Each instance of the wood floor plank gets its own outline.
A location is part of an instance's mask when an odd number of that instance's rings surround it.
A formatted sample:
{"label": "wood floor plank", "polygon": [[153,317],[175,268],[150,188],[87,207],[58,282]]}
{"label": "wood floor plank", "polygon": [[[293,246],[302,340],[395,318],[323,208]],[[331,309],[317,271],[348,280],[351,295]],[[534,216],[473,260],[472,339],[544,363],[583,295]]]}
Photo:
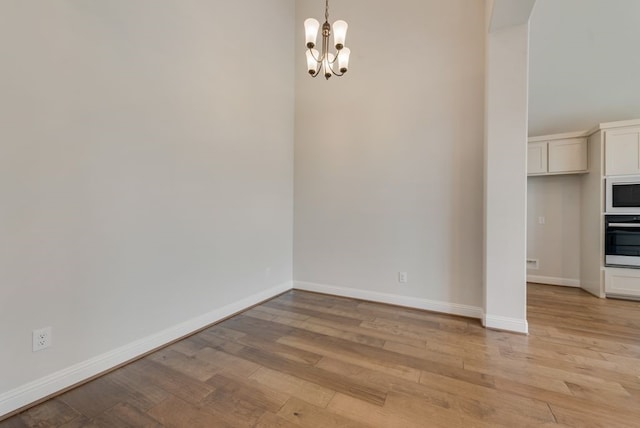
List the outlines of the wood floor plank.
{"label": "wood floor plank", "polygon": [[542,388],[560,392],[566,392],[568,388],[567,382],[572,382],[576,384],[608,391],[617,395],[624,394],[619,383],[597,378],[577,372],[569,372],[558,369],[545,367],[527,363],[526,361],[515,361],[502,360],[501,364],[498,366],[493,362],[480,361],[468,359],[464,361],[464,369],[490,376],[494,379],[498,376],[516,378],[525,383]]}
{"label": "wood floor plank", "polygon": [[159,422],[146,413],[126,403],[120,403],[105,412],[99,420],[112,427],[131,428],[157,428],[162,426]]}
{"label": "wood floor plank", "polygon": [[624,382],[629,380],[629,375],[633,376],[637,371],[631,369],[627,370],[625,368],[604,359],[594,359],[577,356],[572,356],[566,359],[564,355],[555,355],[551,356],[511,350],[505,350],[501,355],[509,361],[526,361],[530,364],[548,368],[553,368],[568,371],[575,371],[582,374],[615,382]]}
{"label": "wood floor plank", "polygon": [[625,418],[621,419],[614,415],[608,415],[594,414],[590,412],[577,411],[575,410],[565,408],[560,405],[551,405],[552,411],[557,422],[566,426],[574,427],[597,428],[627,427],[631,428],[639,425],[636,423],[634,424]]}
{"label": "wood floor plank", "polygon": [[133,381],[144,384],[150,384],[160,388],[171,394],[191,403],[199,403],[206,396],[213,391],[213,387],[181,373],[173,369],[153,361],[147,358],[143,358],[135,363],[125,367],[126,375],[130,377]]}
{"label": "wood floor plank", "polygon": [[557,392],[524,383],[517,379],[497,378],[496,383],[500,391],[512,394],[512,396],[529,397],[534,397],[549,404],[553,404],[561,406],[566,409],[592,415],[596,419],[601,419],[607,415],[612,419],[618,418],[621,420],[632,421],[640,418],[638,406],[627,407],[618,406],[616,402],[612,400],[605,402],[596,402],[583,399],[570,394]]}
{"label": "wood floor plank", "polygon": [[148,358],[153,361],[182,373],[199,381],[204,382],[218,372],[218,367],[210,361],[200,358],[196,358],[197,353],[191,356],[183,354],[170,348],[166,348],[151,355]]}
{"label": "wood floor plank", "polygon": [[120,402],[129,398],[128,391],[103,376],[89,383],[81,389],[74,389],[61,395],[58,399],[65,404],[79,413],[90,418],[97,416]]}
{"label": "wood floor plank", "polygon": [[437,329],[428,327],[422,327],[415,325],[406,325],[399,321],[379,318],[371,322],[366,321],[362,322],[360,326],[366,330],[376,330],[388,333],[394,335],[419,340],[427,338],[455,344],[464,347],[481,348],[493,348],[510,344],[511,341],[517,343],[525,340],[516,338],[511,338],[507,336],[502,332],[488,331],[478,327],[471,327],[462,334],[454,334]]}
{"label": "wood floor plank", "polygon": [[278,309],[270,307],[261,307],[252,308],[251,311],[242,314],[269,321],[276,321],[288,325],[295,326],[311,317],[308,315],[300,314],[282,309]]}
{"label": "wood floor plank", "polygon": [[264,385],[300,399],[318,407],[326,407],[330,400],[335,394],[334,390],[301,379],[281,372],[262,367],[256,372],[249,377]]}
{"label": "wood floor plank", "polygon": [[0,427],[5,428],[29,428],[30,424],[29,426],[21,417],[21,415],[20,415],[10,418],[3,420],[5,421],[0,421]]}
{"label": "wood floor plank", "polygon": [[[260,365],[227,352],[220,351],[209,348],[206,348],[196,354],[195,358],[212,364],[216,369],[218,373],[228,374],[240,377],[247,377],[259,369]],[[236,348],[241,350],[241,347]]]}
{"label": "wood floor plank", "polygon": [[366,424],[343,416],[325,409],[314,406],[304,401],[292,397],[278,413],[279,416],[299,426],[314,428],[325,428],[329,427],[344,428],[362,428],[367,426]]}
{"label": "wood floor plank", "polygon": [[276,300],[272,300],[264,304],[265,307],[279,310],[310,317],[312,316],[330,320],[341,324],[350,325],[358,325],[362,321],[356,317],[340,315],[334,315],[328,311],[324,311],[313,309],[309,309],[305,307],[292,304],[287,304],[281,303]]}
{"label": "wood floor plank", "polygon": [[[212,345],[214,349],[226,350],[231,354],[245,346],[253,347],[293,361],[311,365],[315,364],[321,357],[321,355],[301,349],[293,347],[280,343],[276,340],[268,340],[263,338],[258,334],[254,335],[246,335],[232,343],[223,341]],[[256,324],[245,325],[241,327],[236,324],[236,328],[246,328],[249,332]],[[229,348],[230,344],[238,346],[236,350]]]}
{"label": "wood floor plank", "polygon": [[386,342],[383,348],[389,351],[423,359],[429,361],[433,361],[437,363],[463,367],[463,358],[455,355],[439,352],[428,348],[422,349],[407,345],[395,342]]}
{"label": "wood floor plank", "polygon": [[462,426],[463,420],[461,414],[435,405],[431,402],[420,397],[417,397],[392,391],[389,394],[386,402],[384,406],[385,411],[397,415],[402,415],[414,421],[428,421],[429,426],[436,427],[441,427]]}
{"label": "wood floor plank", "polygon": [[[228,375],[217,374],[206,382],[215,387],[215,391],[203,400],[203,404],[210,405],[217,403],[227,404],[231,402],[242,402],[249,403],[256,408],[261,409],[261,413],[268,411],[276,414],[284,404],[290,397],[289,394],[281,392],[276,389],[258,382],[250,377],[246,378],[232,377]],[[226,410],[233,412],[233,406]]]}
{"label": "wood floor plank", "polygon": [[299,425],[293,423],[275,414],[269,412],[265,412],[260,419],[256,422],[255,428],[297,428]]}
{"label": "wood floor plank", "polygon": [[427,311],[373,302],[358,302],[357,309],[373,315],[377,318],[385,318],[391,320],[396,320],[400,317],[412,318],[418,320],[435,321],[446,324],[453,324],[468,325],[470,319],[462,317]]}
{"label": "wood floor plank", "polygon": [[205,411],[202,407],[191,404],[176,397],[171,397],[162,403],[149,410],[149,415],[160,422],[163,426],[179,428],[183,427],[196,428],[209,428],[213,427],[220,428],[232,428],[241,426],[232,421],[233,415],[216,414],[214,410]]}
{"label": "wood floor plank", "polygon": [[67,404],[56,398],[48,401],[27,411],[21,415],[21,419],[25,424],[25,426],[59,426],[71,421],[81,414]]}
{"label": "wood floor plank", "polygon": [[425,422],[414,414],[410,414],[402,412],[395,412],[386,407],[380,407],[371,404],[343,394],[337,393],[328,405],[327,410],[338,415],[340,415],[352,420],[356,420],[367,425],[374,427],[403,428],[425,428]]}
{"label": "wood floor plank", "polygon": [[[326,327],[347,333],[363,336],[369,338],[377,339],[386,343],[390,341],[405,344],[419,348],[425,348],[427,342],[424,337],[419,339],[408,338],[373,329],[366,329],[361,326],[363,325],[353,326],[340,324],[333,321],[327,320],[320,318],[310,317],[299,327],[323,334],[319,329]],[[369,344],[376,347],[380,342],[374,342]]]}
{"label": "wood floor plank", "polygon": [[[257,318],[268,321],[272,321],[277,323],[281,323],[293,327],[297,327],[309,331],[329,336],[336,337],[371,346],[383,347],[386,341],[381,338],[345,330],[343,325],[338,324],[333,326],[322,323],[317,323],[311,322],[312,316],[305,321],[288,319],[281,317],[262,317],[259,315]],[[245,313],[245,315],[255,317],[256,313],[260,313],[260,311]]]}
{"label": "wood floor plank", "polygon": [[163,389],[149,382],[140,382],[138,377],[129,375],[132,373],[131,367],[125,368],[110,373],[104,376],[105,378],[127,390],[130,398],[125,401],[139,409],[145,410],[163,401],[169,397],[170,393]]}
{"label": "wood floor plank", "polygon": [[[334,305],[327,306],[323,305],[318,305],[317,301],[311,302],[304,302],[297,299],[295,301],[287,302],[279,302],[278,306],[266,306],[272,308],[277,308],[284,311],[302,314],[310,316],[314,316],[314,314],[321,313],[320,317],[329,320],[340,323],[346,318],[355,325],[358,324],[350,320],[356,319],[362,321],[373,321],[377,316],[373,314],[354,310],[353,306],[346,308]],[[295,308],[302,310],[301,312],[296,312]],[[339,317],[334,319],[333,316]]]}
{"label": "wood floor plank", "polygon": [[387,372],[383,372],[362,367],[332,358],[324,358],[317,366],[350,379],[361,380],[366,380],[376,387],[389,392],[393,391],[420,398],[435,406],[445,409],[451,409],[455,407],[456,401],[456,396],[446,391],[437,390],[426,385],[405,380],[392,375]]}
{"label": "wood floor plank", "polygon": [[365,381],[360,381],[350,380],[318,368],[314,366],[310,366],[290,361],[274,355],[269,354],[258,349],[247,347],[240,352],[239,355],[271,369],[282,372],[309,382],[325,386],[338,392],[344,393],[374,404],[381,405],[385,402],[386,392],[382,390],[377,389]]}
{"label": "wood floor plank", "polygon": [[204,338],[201,331],[201,333],[186,338],[180,341],[173,343],[164,349],[171,349],[182,353],[189,356],[192,356],[199,351],[207,347],[210,347],[210,343]]}
{"label": "wood floor plank", "polygon": [[520,396],[497,388],[495,384],[490,386],[485,386],[467,382],[461,379],[444,375],[427,372],[423,372],[420,382],[434,389],[450,393],[455,394],[459,401],[470,400],[476,402],[480,402],[507,409],[530,412],[535,415],[537,419],[544,419],[548,413],[548,409],[546,403],[533,394],[530,396]]}
{"label": "wood floor plank", "polygon": [[108,428],[106,427],[102,427],[92,420],[85,416],[81,415],[76,418],[62,425],[59,425],[60,428]]}
{"label": "wood floor plank", "polygon": [[411,380],[417,382],[420,376],[420,370],[406,365],[401,364],[396,361],[392,361],[376,358],[369,358],[367,354],[368,348],[362,348],[356,345],[357,351],[354,351],[353,347],[345,346],[328,346],[327,341],[320,344],[309,340],[296,337],[283,337],[278,340],[278,342],[309,351],[316,352],[321,355],[330,356],[365,367],[388,372],[400,378]]}

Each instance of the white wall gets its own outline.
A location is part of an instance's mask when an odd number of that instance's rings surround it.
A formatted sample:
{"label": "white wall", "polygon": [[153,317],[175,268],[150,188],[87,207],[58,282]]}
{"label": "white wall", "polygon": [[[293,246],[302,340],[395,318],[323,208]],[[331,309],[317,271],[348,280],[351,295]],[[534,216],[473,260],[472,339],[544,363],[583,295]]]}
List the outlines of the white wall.
{"label": "white wall", "polygon": [[[0,395],[36,379],[132,342],[208,312],[292,281],[292,223],[294,98],[293,47],[293,0],[176,1],[162,0],[59,1],[5,0],[0,5],[0,286]],[[52,325],[54,347],[38,353],[31,352],[31,329]]]}
{"label": "white wall", "polygon": [[588,137],[588,151],[589,173],[581,177],[581,203],[580,210],[581,214],[580,237],[580,284],[581,288],[599,297],[604,298],[604,273],[601,267],[604,259],[604,218],[605,204],[602,196],[605,190],[603,177],[604,169],[604,136],[601,130]]}
{"label": "white wall", "polygon": [[[344,78],[311,79],[305,71],[302,21],[309,16],[320,20],[324,11],[320,1],[296,1],[296,105],[294,274],[296,286],[374,298],[383,294],[409,296],[411,304],[419,301],[432,309],[442,302],[445,309],[471,309],[471,314],[479,314],[482,303],[482,209],[484,66],[484,1],[401,0],[392,4],[364,0],[332,1],[329,20],[345,19],[350,26],[346,41],[352,52],[351,69]],[[408,283],[400,286],[397,276],[399,271],[408,271]]]}
{"label": "white wall", "polygon": [[[487,64],[485,140],[484,213],[485,218],[484,241],[484,322],[487,327],[517,331],[526,333],[528,329],[526,318],[526,180],[528,69],[528,21],[521,24],[489,32],[487,39]],[[487,4],[487,13],[491,14],[492,2]],[[496,8],[504,6],[505,2],[495,3]],[[530,7],[536,0],[529,0]]]}
{"label": "white wall", "polygon": [[531,34],[529,127],[530,135],[541,135],[588,129],[599,123],[640,117],[640,98],[637,91],[640,86],[640,57],[637,53],[640,42],[640,0],[538,0],[531,17]]}
{"label": "white wall", "polygon": [[[581,222],[581,175],[559,175],[553,176],[529,177],[527,181],[527,259],[539,259],[539,269],[527,269],[528,279],[532,281],[560,285],[579,285],[580,274]],[[544,217],[544,225],[539,222],[539,217]]]}

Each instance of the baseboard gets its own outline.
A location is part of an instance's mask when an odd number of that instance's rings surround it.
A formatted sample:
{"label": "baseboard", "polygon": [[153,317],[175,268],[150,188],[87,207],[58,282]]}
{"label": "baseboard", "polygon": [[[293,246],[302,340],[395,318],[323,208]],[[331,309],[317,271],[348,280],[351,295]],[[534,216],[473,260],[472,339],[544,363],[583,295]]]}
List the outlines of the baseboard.
{"label": "baseboard", "polygon": [[203,328],[280,294],[292,289],[292,282],[288,281],[264,291],[250,296],[159,332],[103,354],[56,372],[14,389],[0,395],[0,421],[6,415],[44,398],[52,395],[125,363]]}
{"label": "baseboard", "polygon": [[294,281],[293,288],[299,290],[315,292],[365,300],[396,305],[406,307],[468,317],[482,319],[482,309],[478,307],[438,301],[400,295],[365,290],[299,281]]}
{"label": "baseboard", "polygon": [[483,325],[487,328],[491,329],[500,330],[525,334],[528,334],[528,323],[526,319],[521,319],[492,315],[485,314],[483,317]]}
{"label": "baseboard", "polygon": [[533,275],[527,275],[527,282],[531,282],[543,284],[547,284],[570,287],[580,287],[580,283],[579,279],[568,278],[552,277]]}

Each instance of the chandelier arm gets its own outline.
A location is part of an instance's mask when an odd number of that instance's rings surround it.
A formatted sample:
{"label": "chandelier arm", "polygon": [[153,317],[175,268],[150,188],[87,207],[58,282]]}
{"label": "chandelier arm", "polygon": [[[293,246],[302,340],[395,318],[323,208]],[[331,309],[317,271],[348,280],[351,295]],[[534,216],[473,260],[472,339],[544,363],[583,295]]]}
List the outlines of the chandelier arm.
{"label": "chandelier arm", "polygon": [[322,67],[318,67],[318,68],[314,74],[311,74],[310,72],[310,76],[314,78],[318,76],[320,74],[321,68]]}
{"label": "chandelier arm", "polygon": [[332,74],[338,77],[344,76],[345,72],[337,72],[335,71],[333,66],[338,61],[338,57],[341,51],[337,51],[333,61],[329,61],[327,58],[327,61],[328,67]]}
{"label": "chandelier arm", "polygon": [[334,65],[336,61],[330,62],[327,58],[326,65],[324,60],[319,61],[318,64],[319,65],[318,70],[317,70],[315,75],[311,76],[314,77],[321,71],[322,71],[326,72],[328,67],[328,71],[333,75],[339,77],[344,76],[345,72],[340,73],[335,71],[333,65]]}
{"label": "chandelier arm", "polygon": [[308,49],[312,57],[316,63],[316,69],[314,73],[313,74],[309,73],[313,78],[317,77],[322,69],[322,60],[323,56],[316,57],[313,53],[313,49]]}
{"label": "chandelier arm", "polygon": [[313,54],[313,50],[312,49],[308,49],[308,51],[310,51],[312,58],[319,64],[320,64],[323,58],[323,55],[320,55],[320,52],[318,57],[317,57]]}
{"label": "chandelier arm", "polygon": [[329,68],[333,75],[338,76],[336,77],[340,77],[344,75],[346,73],[344,72],[340,73],[336,73],[333,68],[331,64],[329,64]]}

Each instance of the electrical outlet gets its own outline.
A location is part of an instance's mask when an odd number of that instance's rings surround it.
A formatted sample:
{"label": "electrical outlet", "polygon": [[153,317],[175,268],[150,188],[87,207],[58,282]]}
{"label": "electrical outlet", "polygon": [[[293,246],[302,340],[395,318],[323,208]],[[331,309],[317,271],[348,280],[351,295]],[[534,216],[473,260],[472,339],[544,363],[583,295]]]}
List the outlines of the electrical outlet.
{"label": "electrical outlet", "polygon": [[398,275],[398,279],[399,283],[407,283],[408,281],[408,279],[407,272],[399,272]]}
{"label": "electrical outlet", "polygon": [[538,223],[541,225],[545,225],[546,223],[546,218],[543,216],[539,216],[538,219]]}
{"label": "electrical outlet", "polygon": [[529,269],[539,269],[539,260],[537,259],[527,259],[526,262],[526,268]]}
{"label": "electrical outlet", "polygon": [[46,348],[50,347],[52,343],[52,327],[44,327],[46,328],[37,329],[32,331],[33,337],[33,352],[39,351]]}

